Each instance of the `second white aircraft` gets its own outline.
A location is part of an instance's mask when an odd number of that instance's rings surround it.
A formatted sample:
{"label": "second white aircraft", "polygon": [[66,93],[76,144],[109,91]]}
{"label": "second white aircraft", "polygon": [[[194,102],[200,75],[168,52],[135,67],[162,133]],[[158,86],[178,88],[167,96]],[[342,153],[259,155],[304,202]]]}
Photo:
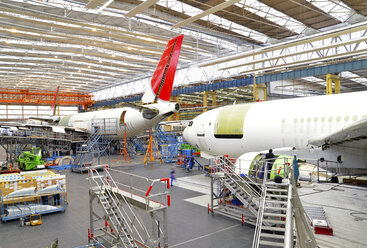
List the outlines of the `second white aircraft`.
{"label": "second white aircraft", "polygon": [[316,160],[320,159],[332,161],[343,161],[343,166],[356,169],[358,171],[367,169],[367,92],[358,92],[330,95],[252,103],[225,106],[204,113],[194,118],[184,132],[184,138],[187,142],[201,150],[203,155],[227,155],[236,158],[245,153],[262,151],[272,148],[293,148],[309,151],[303,155]]}

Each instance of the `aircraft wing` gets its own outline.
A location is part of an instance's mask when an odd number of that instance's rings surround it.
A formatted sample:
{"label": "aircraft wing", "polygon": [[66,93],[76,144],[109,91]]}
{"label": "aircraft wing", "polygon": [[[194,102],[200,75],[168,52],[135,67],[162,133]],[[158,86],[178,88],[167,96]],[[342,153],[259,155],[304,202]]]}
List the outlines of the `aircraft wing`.
{"label": "aircraft wing", "polygon": [[56,123],[61,119],[57,116],[52,116],[48,117],[29,117],[29,119],[34,120],[50,123]]}
{"label": "aircraft wing", "polygon": [[350,124],[331,134],[324,137],[309,140],[309,145],[321,146],[326,144],[329,145],[340,145],[348,147],[358,148],[362,149],[367,147],[367,118],[365,118]]}

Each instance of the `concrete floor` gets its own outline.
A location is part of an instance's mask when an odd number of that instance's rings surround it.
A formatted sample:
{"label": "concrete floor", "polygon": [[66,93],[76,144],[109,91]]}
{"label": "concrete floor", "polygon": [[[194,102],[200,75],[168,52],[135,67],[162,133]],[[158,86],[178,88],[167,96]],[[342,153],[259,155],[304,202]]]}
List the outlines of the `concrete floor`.
{"label": "concrete floor", "polygon": [[[251,247],[254,227],[247,225],[242,225],[237,221],[218,215],[212,216],[207,214],[207,204],[209,200],[209,179],[196,169],[188,173],[179,168],[175,168],[177,181],[171,190],[172,204],[168,211],[168,232],[169,247],[187,248],[246,247]],[[60,246],[70,248],[87,244],[87,232],[89,225],[89,200],[87,175],[76,174],[69,171],[59,171],[58,173],[67,175],[68,198],[69,202],[65,213],[57,213],[42,216],[43,225],[33,227],[19,227],[19,221],[11,221],[0,224],[0,248],[33,247],[45,247],[58,237]],[[302,182],[299,194],[303,204],[309,206],[316,205],[323,206],[332,228],[334,229],[334,236],[315,235],[319,246],[334,248],[352,247],[353,248],[366,247],[367,239],[366,233],[367,227],[367,199],[366,188],[339,184],[321,184]],[[111,156],[112,168],[155,179],[169,176],[169,171],[173,165],[169,164],[152,163],[145,167],[142,163],[142,156],[139,156],[130,163],[121,160],[114,162],[117,156]],[[4,152],[0,151],[0,160],[4,158]]]}
{"label": "concrete floor", "polygon": [[[252,226],[242,225],[237,221],[219,215],[213,216],[207,214],[207,207],[205,186],[191,183],[188,179],[193,176],[193,180],[195,177],[206,178],[196,169],[188,173],[179,168],[175,168],[178,181],[175,187],[171,188],[171,206],[168,210],[168,233],[169,247],[187,248],[192,247],[251,247],[254,230]],[[67,171],[59,171],[58,173],[67,175],[68,203],[66,213],[56,213],[42,216],[43,225],[32,227],[20,227],[18,220],[0,223],[0,248],[33,247],[45,247],[58,237],[60,247],[75,247],[87,244],[87,232],[89,225],[89,200],[87,174],[78,174]],[[118,156],[111,156],[112,168],[126,171],[153,179],[165,177],[169,177],[169,172],[172,166],[155,162],[145,167],[142,163],[142,157],[138,156],[131,164],[120,159],[116,164],[114,160]],[[202,199],[193,203],[192,199],[201,199]],[[201,192],[204,186],[204,193]]]}
{"label": "concrete floor", "polygon": [[344,184],[326,183],[302,182],[301,183],[302,188],[298,190],[303,206],[319,206],[323,207],[327,218],[333,230],[334,236],[322,235],[315,235],[316,241],[320,247],[331,248],[341,247],[360,248],[367,246],[367,188],[363,187]]}

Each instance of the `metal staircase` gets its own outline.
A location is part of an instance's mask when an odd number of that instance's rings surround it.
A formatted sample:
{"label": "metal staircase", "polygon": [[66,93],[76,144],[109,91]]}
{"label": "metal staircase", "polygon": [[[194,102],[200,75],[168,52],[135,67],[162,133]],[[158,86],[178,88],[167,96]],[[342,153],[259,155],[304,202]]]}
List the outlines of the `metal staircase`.
{"label": "metal staircase", "polygon": [[134,137],[129,140],[133,146],[135,146],[136,151],[138,152],[142,152],[142,153],[146,152],[146,148],[144,144],[141,139],[137,137]]}
{"label": "metal staircase", "polygon": [[[90,187],[90,193],[91,199],[97,198],[99,203],[103,210],[105,223],[104,227],[98,229],[100,232],[99,236],[93,226],[94,224],[91,220],[91,227],[92,233],[96,233],[93,238],[102,240],[112,246],[131,248],[138,248],[137,244],[132,236],[135,231],[142,240],[142,236],[138,231],[137,225],[143,232],[147,232],[146,228],[142,225],[140,220],[124,197],[119,197],[112,189],[112,185],[117,184],[107,175],[100,175],[94,168],[89,171],[93,174],[89,176]],[[122,206],[123,202],[127,206],[126,209],[130,210],[130,217]]]}
{"label": "metal staircase", "polygon": [[[212,190],[211,201],[211,207],[208,209],[213,213],[214,211],[232,218],[238,219],[243,222],[254,224],[258,213],[258,207],[260,199],[260,195],[258,191],[258,183],[247,177],[242,177],[235,172],[235,167],[232,161],[226,157],[217,157],[215,166],[211,166],[211,170],[215,171],[215,173],[211,173],[211,186]],[[242,206],[231,204],[228,197],[229,193],[243,204]],[[214,186],[216,180],[218,186],[217,193],[214,193]],[[215,206],[214,200],[218,200]]]}
{"label": "metal staircase", "polygon": [[91,166],[94,164],[101,164],[101,158],[104,156],[108,158],[107,150],[111,143],[113,138],[117,133],[119,128],[117,123],[117,119],[112,118],[110,119],[97,119],[93,121],[92,126],[94,131],[84,144],[82,144],[77,148],[76,155],[75,159],[71,168],[71,172],[77,172],[82,173],[87,171],[89,166]]}
{"label": "metal staircase", "polygon": [[[159,189],[160,193],[156,193],[152,190],[154,182],[164,181],[165,179],[152,180],[124,172],[107,168],[109,167],[104,164],[102,172],[96,170],[96,166],[89,167],[90,201],[90,228],[88,232],[89,241],[97,242],[101,242],[108,247],[124,247],[128,248],[147,247],[168,247],[167,237],[168,231],[167,227],[166,210],[169,204],[160,202],[154,197],[161,196],[167,197],[168,192],[163,192]],[[146,191],[145,196],[141,196],[137,192],[142,193],[133,184],[129,185],[125,184],[128,181],[135,184],[137,179],[150,183],[150,185]],[[149,214],[152,223],[149,231],[143,221],[146,220],[144,213]],[[114,177],[118,176],[122,183],[116,181],[111,177],[111,172],[115,172]],[[167,187],[168,183],[164,184],[158,183],[154,186]],[[161,213],[164,218],[158,218]],[[140,181],[139,185],[142,185]]]}
{"label": "metal staircase", "polygon": [[[280,170],[268,171],[268,161],[256,161],[253,167],[257,169],[248,173],[256,176],[247,176],[243,177],[235,172],[235,167],[232,161],[225,156],[221,156],[216,158],[214,163],[210,164],[211,188],[211,202],[208,206],[208,213],[217,213],[251,224],[255,225],[255,230],[252,248],[265,247],[302,247],[313,248],[317,246],[314,236],[306,219],[306,214],[297,193],[293,173],[293,167],[289,162],[288,158],[284,158],[283,169],[287,166],[288,170],[283,170],[285,176],[280,183],[268,179],[268,174],[279,174]],[[235,204],[231,203],[232,197],[236,198],[242,204]],[[215,192],[215,185],[217,189]]]}
{"label": "metal staircase", "polygon": [[254,237],[253,242],[253,247],[283,247],[285,240],[285,234],[287,211],[292,211],[287,208],[290,195],[289,194],[289,180],[285,179],[283,183],[276,183],[268,180],[268,173],[270,173],[267,169],[267,163],[264,167],[264,174],[260,200]]}
{"label": "metal staircase", "polygon": [[173,133],[171,133],[164,131],[158,124],[157,128],[157,132],[155,134],[157,142],[158,140],[158,144],[162,149],[161,151],[162,157],[165,163],[169,163],[176,162],[175,158],[177,157],[178,151],[182,142],[179,141],[177,136]]}

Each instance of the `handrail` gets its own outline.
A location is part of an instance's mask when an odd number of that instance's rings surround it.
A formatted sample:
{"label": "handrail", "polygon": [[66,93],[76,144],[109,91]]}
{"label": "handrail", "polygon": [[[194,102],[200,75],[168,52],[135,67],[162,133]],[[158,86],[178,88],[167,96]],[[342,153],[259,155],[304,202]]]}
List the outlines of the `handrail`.
{"label": "handrail", "polygon": [[[113,189],[109,182],[112,182],[113,186],[118,189],[118,187],[115,182],[112,178],[108,170],[109,169],[103,168],[107,175],[103,176],[102,177],[93,165],[89,169],[89,173],[90,177],[93,176],[93,173],[96,173],[102,184],[102,186],[99,185],[93,177],[93,181],[98,185],[101,192],[105,189],[109,188]],[[129,223],[126,220],[126,217],[131,225],[133,223],[136,218],[138,224],[139,224],[140,228],[142,228],[147,238],[146,240],[149,240],[150,236],[148,231],[146,227],[142,224],[142,222],[131,207],[129,203],[124,196],[122,198],[124,202],[134,217],[132,221],[124,208],[121,209],[124,211],[125,215],[123,215],[119,207],[117,210],[125,223]],[[108,191],[105,191],[111,198],[113,202],[117,207],[118,205],[116,202],[117,197],[116,193],[111,190],[106,190]],[[144,240],[141,235],[137,229],[137,228],[134,224],[133,226],[127,225],[131,232],[132,232],[132,226],[141,240]],[[107,179],[107,185],[102,178],[104,177]],[[115,218],[117,219],[117,217],[114,212],[112,212]],[[124,229],[121,230],[127,235],[126,234]]]}
{"label": "handrail", "polygon": [[255,230],[255,233],[253,241],[252,248],[258,248],[260,243],[260,238],[262,226],[264,210],[265,205],[266,193],[266,186],[268,171],[268,161],[267,161],[264,166],[264,175],[262,187],[260,200],[259,205],[257,218]]}
{"label": "handrail", "polygon": [[[260,198],[260,194],[255,190],[251,184],[255,185],[258,184],[251,179],[252,178],[246,177],[246,179],[243,178],[235,172],[235,167],[231,160],[226,157],[225,156],[226,160],[222,157],[218,157],[218,159],[216,159],[218,166],[218,162],[221,162],[217,168],[221,169],[222,171],[226,173],[226,175],[230,175],[230,177],[234,177],[239,181],[243,182],[251,191],[252,195],[250,195],[246,189],[245,189],[240,185],[239,185],[242,190],[250,196],[255,196],[256,198]],[[225,166],[225,168],[222,167]],[[250,181],[250,183],[249,183],[248,181]]]}
{"label": "handrail", "polygon": [[[131,212],[137,220],[137,221],[142,229],[146,232],[147,237],[149,237],[149,234],[147,229],[142,223],[142,222],[139,217],[135,214],[134,210],[133,210],[128,202],[125,197],[122,197],[125,203],[128,207]],[[118,189],[118,187],[116,183],[112,178],[110,173],[109,172],[107,168],[106,170],[105,170],[108,177],[108,185],[110,181],[113,183],[114,187]],[[135,230],[141,239],[142,240],[143,240],[135,226],[133,226]],[[133,223],[129,217],[124,209],[123,209],[126,215],[130,222],[131,223]],[[111,190],[111,193],[112,191],[114,197],[117,198],[117,197],[116,193]],[[110,187],[112,188],[111,185]]]}
{"label": "handrail", "polygon": [[[287,207],[286,214],[286,222],[285,229],[284,244],[284,248],[293,248],[293,219],[292,206],[293,188],[292,183],[289,184],[288,193]],[[293,173],[289,172],[289,175],[290,179],[288,180],[292,180],[291,178],[292,174]],[[293,168],[289,170],[293,170]]]}
{"label": "handrail", "polygon": [[[294,218],[296,226],[297,238],[299,248],[313,248],[318,247],[313,233],[306,218],[306,214],[296,189],[296,184],[294,178],[294,169],[291,165],[289,172],[289,177],[292,188],[292,196],[290,200],[292,207],[292,214],[294,214]],[[288,234],[286,242],[292,244],[293,242],[293,236]],[[287,246],[290,247],[292,246]]]}
{"label": "handrail", "polygon": [[[109,171],[111,171],[122,174],[128,176],[129,176],[129,180],[124,180],[125,183],[118,182],[114,182],[117,184],[128,189],[131,196],[136,195],[145,199],[146,201],[147,208],[151,207],[151,202],[158,204],[162,207],[169,206],[170,204],[168,199],[171,198],[168,196],[170,192],[164,192],[152,194],[150,194],[151,189],[152,189],[154,184],[158,182],[168,181],[167,182],[167,189],[169,189],[169,185],[168,178],[162,179],[157,179],[153,180],[146,177],[141,176],[129,173],[124,171],[120,171],[115,169],[109,169]],[[140,179],[146,182],[147,184],[148,189],[141,189],[133,186],[132,179],[135,178]],[[162,196],[166,199],[166,203],[162,202],[159,200],[154,200],[153,198],[159,197],[157,196]],[[134,192],[139,192],[137,193]]]}

